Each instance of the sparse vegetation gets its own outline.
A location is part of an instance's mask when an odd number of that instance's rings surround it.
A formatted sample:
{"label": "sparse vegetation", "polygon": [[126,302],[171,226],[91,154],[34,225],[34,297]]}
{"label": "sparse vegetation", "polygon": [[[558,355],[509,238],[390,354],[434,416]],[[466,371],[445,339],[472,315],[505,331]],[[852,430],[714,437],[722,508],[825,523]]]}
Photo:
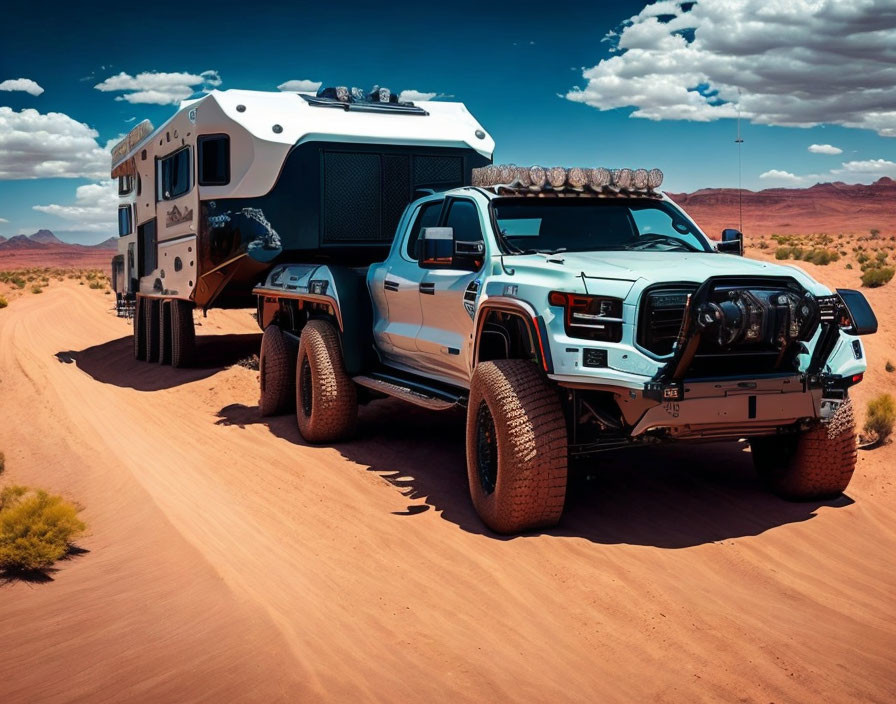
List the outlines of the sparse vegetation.
{"label": "sparse vegetation", "polygon": [[79,509],[59,496],[49,494],[42,490],[34,490],[21,486],[9,486],[0,491],[0,569],[30,571],[46,569],[69,552],[72,540],[85,530],[86,526],[77,516]]}
{"label": "sparse vegetation", "polygon": [[875,437],[878,444],[882,444],[886,442],[892,433],[896,419],[896,400],[890,393],[883,393],[872,399],[868,404],[864,428],[865,432]]}
{"label": "sparse vegetation", "polygon": [[879,268],[869,268],[865,270],[861,277],[862,285],[868,287],[876,287],[883,286],[891,280],[896,272],[893,267],[881,267]]}
{"label": "sparse vegetation", "polygon": [[887,360],[886,364],[885,365],[885,371],[889,373],[896,371],[896,368],[890,360]]}
{"label": "sparse vegetation", "polygon": [[8,301],[4,296],[0,296],[0,309],[4,308],[8,306]]}
{"label": "sparse vegetation", "polygon": [[0,450],[0,474],[4,473],[5,467],[5,457],[4,453]]}
{"label": "sparse vegetation", "polygon": [[34,294],[39,294],[43,292],[43,288],[39,285],[35,284],[31,286],[31,292]]}

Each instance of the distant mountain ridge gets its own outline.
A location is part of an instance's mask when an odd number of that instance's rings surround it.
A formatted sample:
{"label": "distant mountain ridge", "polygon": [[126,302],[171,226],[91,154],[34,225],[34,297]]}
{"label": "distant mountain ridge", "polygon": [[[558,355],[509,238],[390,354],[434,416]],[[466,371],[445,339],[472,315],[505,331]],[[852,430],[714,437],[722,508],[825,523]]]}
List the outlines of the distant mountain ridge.
{"label": "distant mountain ridge", "polygon": [[17,235],[7,239],[0,236],[0,251],[25,250],[81,251],[112,250],[117,249],[117,238],[113,237],[94,245],[84,245],[61,241],[51,230],[41,229],[31,235]]}
{"label": "distant mountain ridge", "polygon": [[743,230],[745,235],[837,233],[866,234],[873,228],[887,235],[896,234],[896,181],[886,176],[871,184],[819,183],[807,188],[773,188],[755,191],[726,188],[716,189],[710,188],[700,189],[692,193],[666,194],[686,210],[706,233],[715,238],[726,227],[739,227],[741,206],[743,213]]}

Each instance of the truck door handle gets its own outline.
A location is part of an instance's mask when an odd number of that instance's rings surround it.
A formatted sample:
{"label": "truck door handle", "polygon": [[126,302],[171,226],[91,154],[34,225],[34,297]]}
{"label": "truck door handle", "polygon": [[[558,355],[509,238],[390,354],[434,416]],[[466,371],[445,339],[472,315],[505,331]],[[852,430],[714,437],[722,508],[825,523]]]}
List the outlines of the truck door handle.
{"label": "truck door handle", "polygon": [[424,282],[419,285],[419,290],[421,294],[435,295],[435,283],[431,282]]}
{"label": "truck door handle", "polygon": [[384,282],[384,289],[387,291],[398,291],[399,287],[399,283],[391,280],[385,279]]}

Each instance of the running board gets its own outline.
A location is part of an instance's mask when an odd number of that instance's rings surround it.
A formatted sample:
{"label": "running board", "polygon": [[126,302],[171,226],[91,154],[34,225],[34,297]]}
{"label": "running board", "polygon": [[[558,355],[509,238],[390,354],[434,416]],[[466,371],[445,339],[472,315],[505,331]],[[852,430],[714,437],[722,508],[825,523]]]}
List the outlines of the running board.
{"label": "running board", "polygon": [[389,375],[376,374],[372,376],[361,375],[353,377],[353,381],[361,386],[408,402],[432,410],[442,411],[465,406],[465,398],[451,393]]}

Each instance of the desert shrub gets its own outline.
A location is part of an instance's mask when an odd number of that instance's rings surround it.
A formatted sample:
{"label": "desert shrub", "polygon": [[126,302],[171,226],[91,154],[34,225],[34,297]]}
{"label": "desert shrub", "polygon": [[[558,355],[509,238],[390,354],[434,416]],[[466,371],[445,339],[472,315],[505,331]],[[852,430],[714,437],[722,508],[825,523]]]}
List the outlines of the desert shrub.
{"label": "desert shrub", "polygon": [[808,262],[818,265],[827,265],[833,261],[839,260],[839,255],[836,251],[827,249],[813,249],[804,254],[803,259]]}
{"label": "desert shrub", "polygon": [[84,285],[84,281],[82,280],[80,280],[79,283],[79,285]]}
{"label": "desert shrub", "polygon": [[846,269],[853,269],[853,267],[851,263],[847,263],[845,266]]}
{"label": "desert shrub", "polygon": [[879,443],[885,443],[890,436],[896,423],[896,400],[890,393],[883,393],[872,399],[868,404],[864,429],[866,433],[873,434],[877,439]]}
{"label": "desert shrub", "polygon": [[865,270],[861,277],[862,285],[868,287],[877,287],[882,286],[891,280],[896,272],[893,267],[882,267],[880,268],[869,268]]}
{"label": "desert shrub", "polygon": [[775,258],[778,260],[784,260],[789,258],[793,248],[785,246],[781,246],[776,249],[775,254]]}
{"label": "desert shrub", "polygon": [[94,289],[100,289],[104,288],[105,284],[101,281],[94,278],[95,279],[91,280],[90,279],[89,288]]}
{"label": "desert shrub", "polygon": [[26,283],[25,279],[20,276],[15,276],[10,279],[10,284],[11,283],[18,288],[23,289]]}
{"label": "desert shrub", "polygon": [[885,365],[885,370],[889,373],[896,371],[896,368],[890,360],[887,360],[886,364]]}
{"label": "desert shrub", "polygon": [[43,290],[41,286],[37,284],[33,284],[31,288],[31,292],[35,294],[39,294],[43,292]]}
{"label": "desert shrub", "polygon": [[871,230],[870,228],[870,235],[872,239],[876,239],[878,238],[880,234],[880,230],[876,228],[872,228]]}
{"label": "desert shrub", "polygon": [[769,243],[765,240],[759,240],[757,244],[757,247],[764,250],[769,248]]}
{"label": "desert shrub", "polygon": [[11,570],[36,570],[48,568],[68,552],[72,540],[87,528],[77,515],[78,509],[60,497],[41,490],[33,490],[20,486],[10,486],[0,491],[0,569]]}
{"label": "desert shrub", "polygon": [[0,309],[4,308],[8,306],[8,301],[4,296],[0,296]]}
{"label": "desert shrub", "polygon": [[5,469],[5,457],[4,453],[0,450],[0,474],[2,474]]}

